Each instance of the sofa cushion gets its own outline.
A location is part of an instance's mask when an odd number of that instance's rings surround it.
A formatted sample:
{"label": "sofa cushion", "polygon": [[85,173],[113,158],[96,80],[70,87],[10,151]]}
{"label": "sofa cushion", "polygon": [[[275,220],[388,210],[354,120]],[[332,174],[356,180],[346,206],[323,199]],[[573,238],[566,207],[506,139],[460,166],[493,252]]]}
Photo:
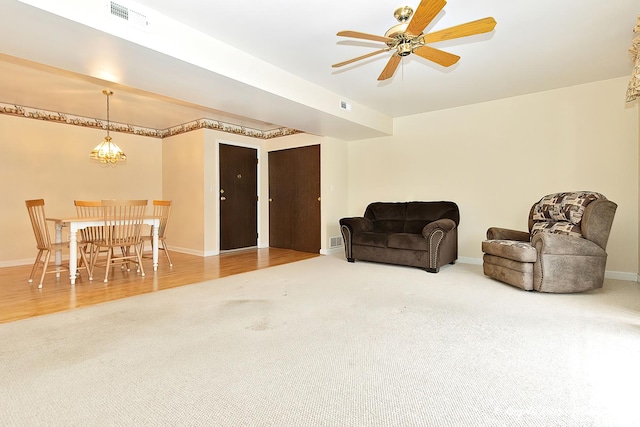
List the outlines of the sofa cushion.
{"label": "sofa cushion", "polygon": [[406,210],[407,202],[375,202],[368,205],[365,211],[364,217],[373,220],[371,221],[390,220],[397,220],[404,221],[406,218]]}
{"label": "sofa cushion", "polygon": [[406,220],[403,225],[402,232],[406,233],[421,234],[424,227],[432,222],[427,220]]}
{"label": "sofa cushion", "polygon": [[373,223],[373,227],[375,232],[384,233],[390,233],[403,232],[405,220],[374,220]]}
{"label": "sofa cushion", "polygon": [[446,218],[453,220],[457,224],[459,224],[459,211],[457,205],[453,202],[449,201],[427,202],[414,201],[414,202],[407,202],[406,214],[405,219],[409,221],[416,220],[431,222],[439,219]]}
{"label": "sofa cushion", "polygon": [[370,232],[360,232],[354,234],[352,238],[352,244],[356,245],[371,246],[386,248],[387,244],[388,234],[386,233]]}
{"label": "sofa cushion", "polygon": [[482,250],[484,253],[521,262],[529,262],[534,263],[537,259],[537,251],[530,243],[510,240],[486,240],[482,242]]}
{"label": "sofa cushion", "polygon": [[406,233],[394,233],[389,235],[387,243],[388,247],[392,248],[423,251],[428,251],[428,239],[424,238],[422,234]]}

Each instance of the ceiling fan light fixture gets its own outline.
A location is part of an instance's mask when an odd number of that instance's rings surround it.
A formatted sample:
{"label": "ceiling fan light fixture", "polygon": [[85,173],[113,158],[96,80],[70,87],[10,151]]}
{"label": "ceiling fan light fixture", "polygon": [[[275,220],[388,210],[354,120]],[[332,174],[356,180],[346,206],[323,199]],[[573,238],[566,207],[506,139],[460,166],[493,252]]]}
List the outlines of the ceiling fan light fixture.
{"label": "ceiling fan light fixture", "polygon": [[394,16],[400,23],[404,23],[408,21],[410,19],[414,12],[413,8],[409,6],[401,6],[394,11]]}
{"label": "ceiling fan light fixture", "polygon": [[102,164],[108,164],[115,165],[120,161],[126,161],[126,154],[113,142],[110,136],[110,118],[109,97],[114,93],[111,91],[106,89],[101,92],[107,97],[107,127],[106,125],[107,134],[102,142],[91,151],[90,155],[90,159],[94,160]]}
{"label": "ceiling fan light fixture", "polygon": [[397,46],[397,51],[398,55],[403,57],[408,55],[412,53],[413,49],[412,44],[406,41],[401,43]]}

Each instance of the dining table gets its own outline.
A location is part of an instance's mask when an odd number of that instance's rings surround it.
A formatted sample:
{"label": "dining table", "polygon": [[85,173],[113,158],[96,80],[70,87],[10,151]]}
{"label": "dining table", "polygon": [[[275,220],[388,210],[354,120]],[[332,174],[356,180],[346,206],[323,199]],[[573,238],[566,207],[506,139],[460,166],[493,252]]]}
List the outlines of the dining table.
{"label": "dining table", "polygon": [[[64,227],[69,227],[69,248],[70,254],[77,254],[78,243],[77,238],[77,232],[88,227],[95,226],[104,226],[105,222],[104,217],[48,217],[45,219],[54,223],[56,231],[55,235],[56,243],[62,243],[62,231]],[[146,215],[143,219],[143,223],[151,226],[152,234],[152,248],[153,270],[157,272],[158,262],[158,232],[161,216]],[[75,285],[77,270],[77,256],[69,256],[69,269],[71,285]],[[61,265],[61,251],[56,251],[56,265]]]}

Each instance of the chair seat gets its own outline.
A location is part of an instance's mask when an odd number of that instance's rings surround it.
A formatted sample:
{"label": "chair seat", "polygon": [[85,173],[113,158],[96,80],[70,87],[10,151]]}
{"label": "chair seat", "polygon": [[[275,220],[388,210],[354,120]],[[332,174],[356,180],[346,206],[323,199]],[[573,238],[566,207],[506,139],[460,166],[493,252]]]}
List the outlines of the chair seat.
{"label": "chair seat", "polygon": [[537,259],[537,251],[530,243],[521,241],[505,240],[486,240],[482,242],[482,251],[487,254],[509,259],[514,261],[521,262],[535,263]]}

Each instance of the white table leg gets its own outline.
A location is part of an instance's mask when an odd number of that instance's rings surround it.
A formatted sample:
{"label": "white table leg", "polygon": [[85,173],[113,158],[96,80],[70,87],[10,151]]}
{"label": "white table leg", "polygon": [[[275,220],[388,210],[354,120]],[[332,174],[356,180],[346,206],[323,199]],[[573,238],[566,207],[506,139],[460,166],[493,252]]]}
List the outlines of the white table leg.
{"label": "white table leg", "polygon": [[[55,253],[55,262],[57,269],[56,273],[56,277],[59,278],[60,276],[60,267],[62,263],[62,251],[61,249],[57,249]],[[56,223],[55,228],[55,238],[56,243],[61,243],[62,241],[62,224],[58,223]]]}
{"label": "white table leg", "polygon": [[70,227],[69,242],[70,253],[69,258],[69,265],[71,285],[75,285],[77,269],[77,232],[74,227]]}
{"label": "white table leg", "polygon": [[154,271],[157,271],[158,263],[158,230],[159,226],[158,225],[154,225],[153,227],[152,225],[152,247],[153,267]]}

